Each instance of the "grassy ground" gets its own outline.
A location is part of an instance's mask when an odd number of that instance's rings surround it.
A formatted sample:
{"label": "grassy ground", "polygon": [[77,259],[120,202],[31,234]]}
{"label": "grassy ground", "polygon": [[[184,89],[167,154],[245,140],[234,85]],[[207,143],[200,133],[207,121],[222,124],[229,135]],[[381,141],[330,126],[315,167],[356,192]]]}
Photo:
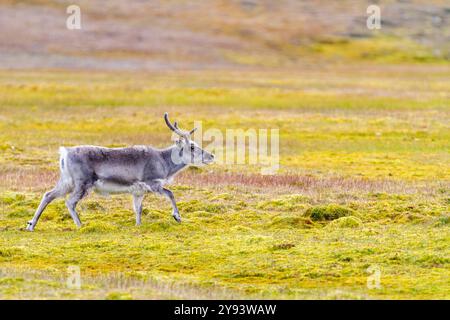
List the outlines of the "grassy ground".
{"label": "grassy ground", "polygon": [[[21,72],[0,71],[0,298],[7,298],[273,298],[446,298],[450,298],[449,211],[450,146],[449,113],[450,71],[446,64],[403,66],[325,66],[320,70],[273,72],[254,71],[145,73]],[[165,110],[184,127],[191,127],[193,120],[203,120],[203,128],[280,128],[280,167],[278,175],[261,177],[258,166],[232,166],[218,165],[182,172],[173,187],[184,222],[178,225],[170,216],[170,206],[167,200],[150,195],[146,199],[143,226],[135,227],[129,196],[104,198],[92,194],[80,207],[81,218],[85,225],[77,231],[61,200],[53,203],[44,214],[34,233],[23,232],[26,222],[31,218],[43,192],[52,187],[57,178],[57,150],[60,145],[92,144],[118,146],[138,144],[167,145],[171,136],[161,119]],[[65,282],[68,266],[80,266],[83,286],[81,290],[68,289]],[[380,269],[380,287],[369,289],[367,283],[371,268]]]}

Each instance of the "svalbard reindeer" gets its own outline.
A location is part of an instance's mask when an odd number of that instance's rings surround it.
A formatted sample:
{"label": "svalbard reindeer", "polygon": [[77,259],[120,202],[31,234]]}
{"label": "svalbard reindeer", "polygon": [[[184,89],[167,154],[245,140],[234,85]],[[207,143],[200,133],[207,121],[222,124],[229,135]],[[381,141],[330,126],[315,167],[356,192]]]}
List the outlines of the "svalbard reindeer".
{"label": "svalbard reindeer", "polygon": [[133,205],[136,216],[136,224],[141,225],[142,202],[145,194],[149,192],[162,194],[170,200],[173,210],[172,214],[177,223],[182,221],[172,192],[164,187],[176,174],[189,165],[200,165],[212,163],[214,159],[214,155],[200,148],[191,138],[195,128],[189,132],[181,130],[176,123],[172,124],[165,112],[164,119],[168,127],[180,137],[175,144],[165,149],[158,149],[148,146],[137,146],[125,148],[109,148],[93,146],[60,147],[60,178],[55,188],[45,194],[32,220],[28,222],[27,230],[33,231],[43,211],[53,200],[70,194],[66,201],[67,208],[76,225],[81,227],[81,222],[76,209],[77,205],[88,193],[92,189],[101,194],[128,193],[133,195]]}

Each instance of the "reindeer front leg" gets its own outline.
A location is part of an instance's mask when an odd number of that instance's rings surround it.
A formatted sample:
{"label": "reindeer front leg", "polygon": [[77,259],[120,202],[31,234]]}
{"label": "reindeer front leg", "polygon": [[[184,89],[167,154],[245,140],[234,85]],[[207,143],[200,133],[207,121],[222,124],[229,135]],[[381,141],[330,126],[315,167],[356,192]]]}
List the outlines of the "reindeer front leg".
{"label": "reindeer front leg", "polygon": [[173,193],[169,190],[163,187],[163,186],[159,180],[153,180],[146,183],[147,185],[147,189],[148,191],[158,193],[165,196],[171,201],[172,207],[173,208],[172,215],[175,220],[180,223],[181,221],[181,217],[177,207],[175,199]]}
{"label": "reindeer front leg", "polygon": [[161,187],[160,192],[162,194],[169,198],[169,199],[171,202],[173,210],[172,215],[175,220],[180,223],[181,221],[181,217],[178,210],[175,199],[173,193],[169,190],[165,188]]}
{"label": "reindeer front leg", "polygon": [[172,204],[172,216],[177,222],[181,222],[181,218],[180,213],[178,210],[177,203],[175,202],[175,198],[173,195],[172,191],[171,191],[168,189],[161,187],[158,192],[164,195],[169,199]]}

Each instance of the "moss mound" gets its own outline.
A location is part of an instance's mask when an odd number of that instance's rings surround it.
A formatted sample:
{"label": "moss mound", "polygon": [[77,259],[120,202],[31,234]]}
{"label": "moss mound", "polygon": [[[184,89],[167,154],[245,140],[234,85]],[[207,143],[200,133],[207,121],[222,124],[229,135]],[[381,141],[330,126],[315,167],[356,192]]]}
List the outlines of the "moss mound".
{"label": "moss mound", "polygon": [[354,215],[355,211],[349,208],[338,205],[331,204],[327,205],[315,206],[310,208],[306,210],[305,215],[306,217],[310,217],[312,221],[330,221],[338,219],[344,217]]}
{"label": "moss mound", "polygon": [[183,202],[179,202],[178,205],[180,212],[190,212],[205,211],[211,213],[225,213],[226,211],[226,206],[222,204],[218,203],[202,202],[198,200],[193,200],[191,201]]}
{"label": "moss mound", "polygon": [[307,218],[292,216],[287,216],[283,217],[274,217],[271,222],[270,226],[276,228],[310,228],[314,226],[314,223],[310,220],[312,219]]}
{"label": "moss mound", "polygon": [[0,196],[0,203],[7,205],[9,205],[22,201],[24,201],[26,198],[24,194],[9,192],[5,193]]}
{"label": "moss mound", "polygon": [[347,217],[342,217],[332,221],[329,226],[329,227],[342,228],[355,228],[361,226],[362,224],[361,220],[353,216],[349,216]]}
{"label": "moss mound", "polygon": [[117,230],[117,229],[118,228],[113,225],[101,222],[91,222],[88,224],[83,226],[80,230],[80,232],[85,233],[108,233]]}
{"label": "moss mound", "polygon": [[298,210],[304,207],[311,200],[307,197],[299,194],[288,195],[282,196],[276,199],[260,202],[257,206],[258,209],[270,210],[287,211]]}

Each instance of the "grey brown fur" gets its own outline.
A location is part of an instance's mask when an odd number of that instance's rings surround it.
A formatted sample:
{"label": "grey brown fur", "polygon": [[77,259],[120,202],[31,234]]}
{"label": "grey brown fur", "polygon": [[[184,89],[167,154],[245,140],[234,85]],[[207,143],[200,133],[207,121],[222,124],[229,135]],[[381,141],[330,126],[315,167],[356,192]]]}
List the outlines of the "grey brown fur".
{"label": "grey brown fur", "polygon": [[60,147],[60,179],[55,188],[45,194],[32,220],[28,222],[27,230],[33,231],[42,213],[50,202],[58,198],[63,197],[69,194],[66,203],[69,212],[77,226],[81,226],[81,222],[76,209],[77,205],[92,189],[102,194],[123,193],[133,194],[133,206],[136,216],[136,224],[141,225],[142,202],[145,194],[149,192],[157,193],[165,196],[170,200],[173,210],[172,215],[176,221],[181,222],[181,218],[172,192],[164,187],[176,174],[189,165],[201,165],[213,162],[214,155],[200,148],[195,142],[191,140],[190,136],[195,129],[190,132],[186,132],[179,129],[177,123],[171,124],[166,113],[164,118],[168,127],[179,135],[179,139],[176,144],[165,149],[158,149],[148,146],[137,146],[125,148],[109,148],[93,146],[79,146],[67,148]]}

